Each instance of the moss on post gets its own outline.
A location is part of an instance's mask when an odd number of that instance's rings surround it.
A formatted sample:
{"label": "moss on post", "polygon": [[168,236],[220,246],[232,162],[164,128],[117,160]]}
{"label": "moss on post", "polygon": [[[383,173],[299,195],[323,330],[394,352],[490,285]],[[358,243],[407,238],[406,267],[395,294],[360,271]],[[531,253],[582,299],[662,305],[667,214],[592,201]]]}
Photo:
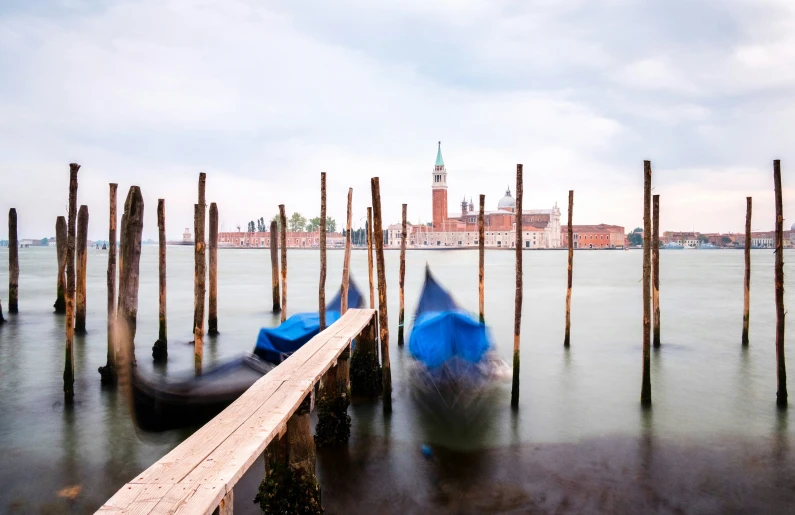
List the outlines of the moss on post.
{"label": "moss on post", "polygon": [[[345,373],[347,367],[339,366],[343,361],[347,361],[347,357],[341,356],[337,365],[331,367],[325,376],[317,407],[318,420],[315,432],[315,446],[318,448],[335,446],[347,443],[350,436],[351,417],[346,413],[350,403],[350,394],[347,384],[347,378],[340,377]],[[347,356],[347,349],[343,355]]]}

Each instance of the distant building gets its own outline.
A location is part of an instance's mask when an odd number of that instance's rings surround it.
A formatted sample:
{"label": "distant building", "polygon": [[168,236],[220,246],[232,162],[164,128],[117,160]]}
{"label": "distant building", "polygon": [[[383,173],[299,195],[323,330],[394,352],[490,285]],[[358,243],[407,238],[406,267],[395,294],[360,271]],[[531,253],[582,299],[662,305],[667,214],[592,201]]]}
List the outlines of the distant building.
{"label": "distant building", "polygon": [[185,232],[183,234],[183,243],[192,243],[193,239],[189,228],[185,228]]}
{"label": "distant building", "polygon": [[[602,224],[596,225],[573,225],[573,230],[574,248],[587,249],[622,248],[625,246],[625,238],[624,227],[621,226]],[[564,248],[568,248],[568,225],[561,226],[561,243]]]}
{"label": "distant building", "polygon": [[[223,232],[218,234],[218,247],[270,247],[271,243],[271,232]],[[286,232],[286,243],[288,248],[319,248],[320,244],[320,234],[318,230],[314,232]],[[345,239],[341,233],[326,233],[326,248],[342,248],[345,244]]]}

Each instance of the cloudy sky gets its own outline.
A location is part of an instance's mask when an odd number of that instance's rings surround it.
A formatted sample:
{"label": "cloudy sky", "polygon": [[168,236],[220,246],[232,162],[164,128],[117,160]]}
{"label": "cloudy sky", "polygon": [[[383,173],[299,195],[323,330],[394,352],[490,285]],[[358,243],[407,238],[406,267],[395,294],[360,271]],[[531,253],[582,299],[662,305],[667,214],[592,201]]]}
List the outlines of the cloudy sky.
{"label": "cloudy sky", "polygon": [[615,223],[631,228],[642,223],[642,160],[651,159],[664,230],[742,231],[746,196],[754,196],[754,229],[773,227],[772,160],[783,159],[785,212],[795,217],[795,53],[795,2],[788,0],[442,0],[336,0],[247,1],[243,0],[44,1],[2,0],[0,12],[0,238],[7,238],[6,209],[18,209],[21,237],[53,236],[55,217],[66,213],[69,162],[81,163],[79,203],[90,206],[89,238],[107,237],[108,182],[119,182],[120,204],[131,184],[141,185],[146,204],[144,237],[156,238],[156,199],[166,198],[169,238],[177,238],[192,222],[198,172],[208,173],[208,201],[218,202],[221,223],[227,230],[261,216],[271,218],[280,203],[311,218],[319,213],[319,173],[328,172],[330,216],[343,220],[347,187],[354,188],[354,226],[371,203],[369,177],[380,176],[385,223],[399,220],[401,203],[408,203],[411,221],[431,219],[431,173],[439,139],[448,170],[450,210],[455,212],[459,199],[484,193],[490,209],[513,182],[516,162],[525,166],[525,206],[537,208],[565,205],[568,189],[575,189],[575,223]]}

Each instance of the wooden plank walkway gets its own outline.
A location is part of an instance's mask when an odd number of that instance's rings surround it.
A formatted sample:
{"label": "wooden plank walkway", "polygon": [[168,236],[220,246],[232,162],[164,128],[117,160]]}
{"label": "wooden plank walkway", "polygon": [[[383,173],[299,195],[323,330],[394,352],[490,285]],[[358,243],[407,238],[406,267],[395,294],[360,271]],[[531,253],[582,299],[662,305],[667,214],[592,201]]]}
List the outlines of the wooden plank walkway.
{"label": "wooden plank walkway", "polygon": [[[228,505],[231,500],[231,494],[236,483],[273,440],[284,434],[287,422],[307,395],[311,395],[315,385],[350,345],[351,341],[374,319],[375,311],[368,309],[349,309],[339,320],[312,339],[281,364],[260,379],[231,405],[162,458],[125,485],[97,511],[101,514],[212,514],[225,499]],[[232,513],[230,505],[222,509],[220,513]]]}

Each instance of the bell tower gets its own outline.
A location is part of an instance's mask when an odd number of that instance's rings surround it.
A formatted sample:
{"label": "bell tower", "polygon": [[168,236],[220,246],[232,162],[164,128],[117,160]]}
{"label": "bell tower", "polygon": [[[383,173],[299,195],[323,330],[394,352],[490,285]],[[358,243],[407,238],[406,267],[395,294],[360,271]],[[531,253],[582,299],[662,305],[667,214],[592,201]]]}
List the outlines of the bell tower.
{"label": "bell tower", "polygon": [[447,191],[447,174],[441,152],[441,143],[439,140],[436,160],[433,172],[432,189],[432,202],[433,224],[434,228],[440,229],[448,216]]}

